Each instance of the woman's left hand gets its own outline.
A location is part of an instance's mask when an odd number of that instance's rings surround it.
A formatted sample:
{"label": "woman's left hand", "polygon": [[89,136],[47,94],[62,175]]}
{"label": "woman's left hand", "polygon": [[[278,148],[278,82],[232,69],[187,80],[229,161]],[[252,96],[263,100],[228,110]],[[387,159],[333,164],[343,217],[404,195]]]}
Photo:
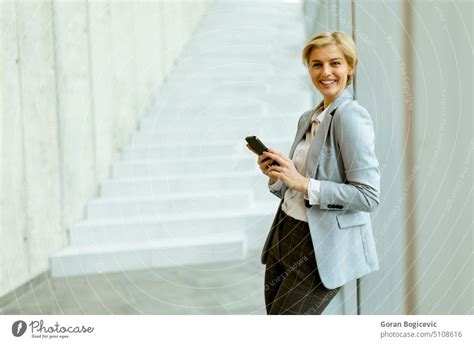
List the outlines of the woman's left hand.
{"label": "woman's left hand", "polygon": [[262,153],[277,162],[281,166],[273,166],[269,167],[267,171],[269,176],[281,180],[289,189],[293,189],[302,192],[306,192],[309,182],[309,178],[305,177],[299,173],[296,169],[292,160],[286,157],[281,154],[274,154],[267,151]]}

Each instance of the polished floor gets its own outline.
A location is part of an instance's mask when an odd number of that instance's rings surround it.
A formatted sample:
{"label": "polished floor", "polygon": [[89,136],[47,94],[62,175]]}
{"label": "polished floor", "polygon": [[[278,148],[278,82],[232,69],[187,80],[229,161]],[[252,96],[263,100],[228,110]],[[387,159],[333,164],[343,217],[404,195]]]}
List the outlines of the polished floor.
{"label": "polished floor", "polygon": [[114,314],[130,315],[143,314],[221,314],[265,314],[263,286],[264,266],[259,263],[259,252],[254,252],[244,261],[192,266],[155,269],[83,276],[46,280],[31,291],[19,297],[1,309],[0,314],[86,314],[91,315]]}

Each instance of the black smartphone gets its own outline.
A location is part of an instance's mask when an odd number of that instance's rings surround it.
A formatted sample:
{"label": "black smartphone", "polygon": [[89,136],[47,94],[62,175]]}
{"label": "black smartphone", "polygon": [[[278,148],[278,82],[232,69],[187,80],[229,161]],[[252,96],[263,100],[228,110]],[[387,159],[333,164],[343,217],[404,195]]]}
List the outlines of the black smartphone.
{"label": "black smartphone", "polygon": [[[249,136],[245,138],[245,139],[252,149],[259,155],[268,150],[266,146],[255,136]],[[271,165],[275,165],[279,166],[279,165],[275,160],[274,163]]]}

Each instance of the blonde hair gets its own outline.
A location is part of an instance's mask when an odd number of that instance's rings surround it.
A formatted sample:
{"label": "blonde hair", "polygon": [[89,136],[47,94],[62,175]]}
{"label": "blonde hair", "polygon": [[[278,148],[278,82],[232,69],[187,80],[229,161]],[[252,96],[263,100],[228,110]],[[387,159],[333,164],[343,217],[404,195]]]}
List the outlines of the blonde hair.
{"label": "blonde hair", "polygon": [[349,66],[352,67],[353,71],[352,75],[348,75],[346,87],[352,83],[353,78],[356,68],[358,60],[357,57],[357,51],[355,43],[351,36],[343,32],[324,32],[316,35],[310,38],[303,49],[302,54],[302,60],[304,65],[308,68],[309,60],[312,49],[326,46],[332,44],[336,45],[342,52]]}

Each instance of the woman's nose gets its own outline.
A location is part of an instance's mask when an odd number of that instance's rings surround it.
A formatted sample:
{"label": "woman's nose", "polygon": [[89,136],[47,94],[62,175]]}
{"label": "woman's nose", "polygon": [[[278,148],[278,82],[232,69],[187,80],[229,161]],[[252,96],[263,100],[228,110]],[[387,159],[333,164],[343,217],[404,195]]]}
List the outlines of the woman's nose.
{"label": "woman's nose", "polygon": [[322,76],[327,76],[331,75],[331,73],[330,66],[323,66],[322,72]]}

